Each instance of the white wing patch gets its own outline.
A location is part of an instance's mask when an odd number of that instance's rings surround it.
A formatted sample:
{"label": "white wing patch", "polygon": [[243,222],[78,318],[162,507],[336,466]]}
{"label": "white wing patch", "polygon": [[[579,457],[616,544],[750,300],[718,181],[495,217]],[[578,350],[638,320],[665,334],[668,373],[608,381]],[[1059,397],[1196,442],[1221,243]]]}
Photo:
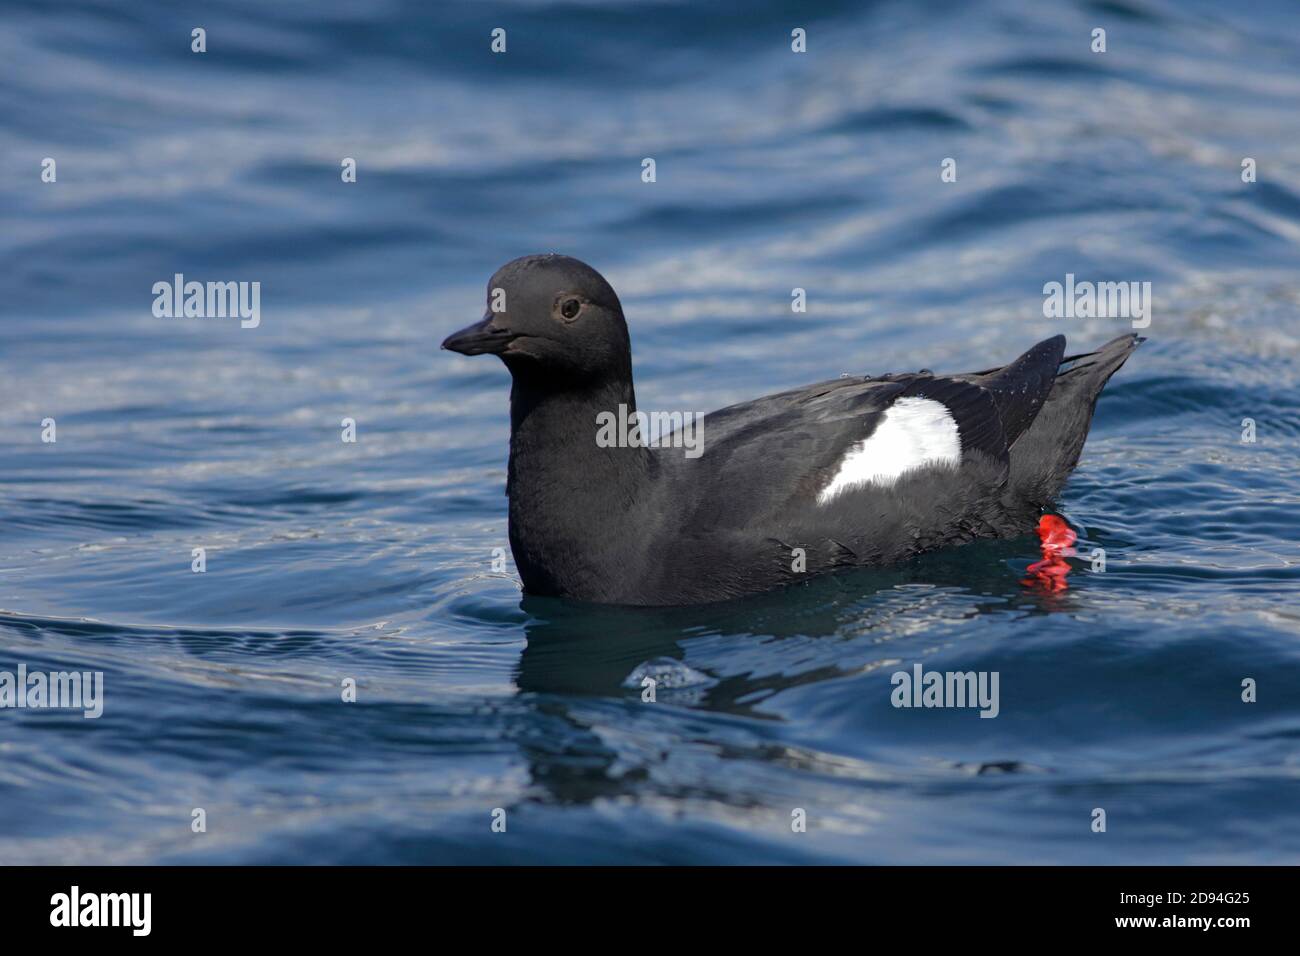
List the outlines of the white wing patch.
{"label": "white wing patch", "polygon": [[871,436],[853,447],[843,459],[834,478],[818,495],[817,504],[825,504],[841,492],[861,485],[872,484],[887,487],[893,484],[905,473],[927,465],[958,465],[962,459],[957,423],[943,404],[928,398],[906,397],[898,400],[888,408]]}

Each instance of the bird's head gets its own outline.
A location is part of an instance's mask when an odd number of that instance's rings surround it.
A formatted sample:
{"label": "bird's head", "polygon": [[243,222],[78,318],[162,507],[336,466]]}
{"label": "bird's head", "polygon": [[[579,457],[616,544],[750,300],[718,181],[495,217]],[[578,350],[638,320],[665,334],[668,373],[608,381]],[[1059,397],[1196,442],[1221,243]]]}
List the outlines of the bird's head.
{"label": "bird's head", "polygon": [[487,305],[483,319],[447,337],[441,347],[466,355],[492,354],[500,356],[513,375],[546,382],[558,388],[595,381],[629,379],[631,374],[629,337],[620,302],[612,287],[597,271],[577,259],[555,254],[525,256],[505,264],[493,275],[487,286]]}

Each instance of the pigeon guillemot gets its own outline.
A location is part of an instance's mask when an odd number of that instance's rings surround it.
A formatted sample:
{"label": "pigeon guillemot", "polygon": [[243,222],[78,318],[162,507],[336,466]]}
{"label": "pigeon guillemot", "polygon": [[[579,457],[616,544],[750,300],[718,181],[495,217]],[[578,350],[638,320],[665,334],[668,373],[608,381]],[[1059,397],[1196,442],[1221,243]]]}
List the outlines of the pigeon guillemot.
{"label": "pigeon guillemot", "polygon": [[511,548],[526,592],[611,604],[678,605],[722,600],[789,584],[811,574],[852,566],[885,566],[929,550],[982,538],[1030,535],[1078,461],[1101,389],[1143,339],[1126,334],[1089,353],[1064,357],[1065,337],[1058,335],[1039,343],[1009,365],[969,374],[913,373],[843,377],[720,409],[699,421],[703,453],[692,458],[668,440],[631,433],[631,441],[600,441],[600,428],[635,416],[629,336],[619,299],[602,275],[575,258],[541,254],[513,260],[497,271],[488,284],[489,309],[482,320],[446,338],[442,347],[467,355],[498,354],[513,376],[507,489]]}

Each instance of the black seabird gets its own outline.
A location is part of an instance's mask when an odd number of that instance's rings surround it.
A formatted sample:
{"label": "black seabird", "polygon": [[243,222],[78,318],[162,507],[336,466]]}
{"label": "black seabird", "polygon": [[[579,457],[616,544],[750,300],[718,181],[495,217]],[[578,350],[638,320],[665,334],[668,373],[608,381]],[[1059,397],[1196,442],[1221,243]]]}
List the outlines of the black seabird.
{"label": "black seabird", "polygon": [[871,377],[843,377],[720,409],[698,423],[703,453],[691,458],[667,436],[654,447],[634,430],[622,441],[597,440],[611,421],[636,420],[629,336],[619,299],[601,274],[573,257],[537,254],[506,263],[488,283],[489,309],[482,320],[446,338],[442,347],[467,355],[497,354],[513,375],[508,491],[510,546],[526,592],[610,604],[675,605],[717,601],[797,582],[807,575],[851,566],[886,566],[925,551],[989,537],[1031,534],[1077,463],[1101,388],[1143,339],[1130,334],[1115,339],[1095,351],[1066,358],[1061,334],[1039,343],[1008,365],[975,373],[936,375],[927,371]]}

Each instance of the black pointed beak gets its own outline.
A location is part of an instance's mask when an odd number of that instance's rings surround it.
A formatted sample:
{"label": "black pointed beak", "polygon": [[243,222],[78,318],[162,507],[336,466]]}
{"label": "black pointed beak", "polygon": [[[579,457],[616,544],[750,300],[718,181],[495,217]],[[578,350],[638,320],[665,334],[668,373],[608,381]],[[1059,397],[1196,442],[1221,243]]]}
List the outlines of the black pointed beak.
{"label": "black pointed beak", "polygon": [[494,354],[499,355],[504,352],[508,344],[517,337],[515,333],[493,325],[494,314],[487,317],[452,334],[443,341],[441,347],[464,355]]}

